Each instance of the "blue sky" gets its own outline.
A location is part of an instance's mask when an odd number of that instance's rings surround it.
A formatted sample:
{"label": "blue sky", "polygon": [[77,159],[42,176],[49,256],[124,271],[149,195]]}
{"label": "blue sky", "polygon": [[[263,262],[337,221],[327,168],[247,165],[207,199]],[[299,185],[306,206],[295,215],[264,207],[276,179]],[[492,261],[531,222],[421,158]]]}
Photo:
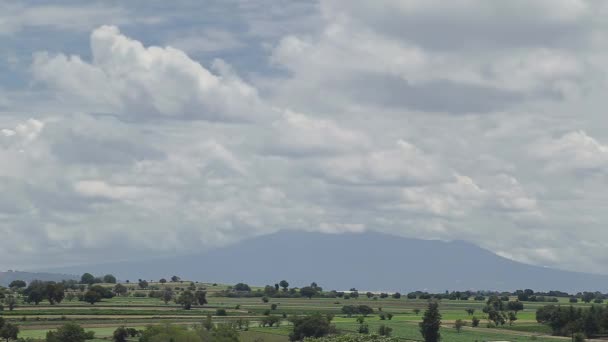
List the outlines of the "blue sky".
{"label": "blue sky", "polygon": [[0,4],[0,225],[0,268],[29,268],[132,259],[193,252],[287,229],[333,233],[373,231],[423,239],[465,240],[517,261],[607,274],[605,214],[608,150],[605,113],[608,6],[604,1],[550,0],[495,2],[468,0],[288,1],[276,0],[186,1],[152,1],[5,1]]}

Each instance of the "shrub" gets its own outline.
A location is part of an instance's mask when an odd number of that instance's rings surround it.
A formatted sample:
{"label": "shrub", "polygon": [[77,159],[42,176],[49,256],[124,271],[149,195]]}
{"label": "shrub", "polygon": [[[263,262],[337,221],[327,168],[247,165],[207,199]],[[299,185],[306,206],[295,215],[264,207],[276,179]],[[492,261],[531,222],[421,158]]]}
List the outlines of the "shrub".
{"label": "shrub", "polygon": [[221,308],[220,308],[216,310],[216,316],[227,316],[227,313],[225,309]]}
{"label": "shrub", "polygon": [[383,323],[378,329],[378,334],[379,336],[383,336],[390,337],[393,329],[391,327],[385,326]]}

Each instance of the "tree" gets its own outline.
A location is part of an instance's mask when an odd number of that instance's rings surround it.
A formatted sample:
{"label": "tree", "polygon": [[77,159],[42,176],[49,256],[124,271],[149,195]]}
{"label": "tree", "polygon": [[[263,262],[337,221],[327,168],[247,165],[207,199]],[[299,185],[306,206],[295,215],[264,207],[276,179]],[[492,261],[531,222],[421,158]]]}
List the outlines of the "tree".
{"label": "tree", "polygon": [[19,332],[19,328],[17,326],[10,323],[4,323],[0,329],[0,338],[4,339],[7,342],[8,342],[12,340],[17,340]]}
{"label": "tree", "polygon": [[44,282],[37,280],[33,280],[23,292],[25,296],[25,301],[29,303],[35,303],[37,306],[46,296],[46,285]]}
{"label": "tree", "polygon": [[173,291],[169,288],[167,288],[163,291],[162,298],[163,302],[166,304],[167,304],[173,299],[174,295]]}
{"label": "tree", "polygon": [[390,327],[386,326],[383,324],[379,326],[378,330],[378,334],[379,336],[383,336],[390,337],[393,329]]}
{"label": "tree", "polygon": [[122,296],[128,293],[128,288],[120,283],[115,285],[113,291],[116,295],[121,296]]}
{"label": "tree", "polygon": [[399,299],[401,298],[401,294],[398,292],[396,292],[391,296],[395,299]]}
{"label": "tree", "polygon": [[46,287],[44,292],[46,297],[51,305],[53,305],[56,303],[61,303],[65,296],[65,290],[63,284],[57,284],[54,282],[47,282]]}
{"label": "tree", "polygon": [[201,290],[197,291],[196,291],[194,295],[196,303],[197,303],[202,306],[203,305],[207,304],[206,296],[206,292]]}
{"label": "tree", "polygon": [[116,342],[126,342],[128,337],[129,337],[129,331],[123,326],[119,327],[113,332],[113,341]]}
{"label": "tree", "polygon": [[191,291],[187,290],[182,292],[179,296],[176,301],[177,304],[181,304],[184,309],[186,310],[190,310],[192,306],[195,302],[196,300],[194,295]]}
{"label": "tree", "polygon": [[286,292],[289,286],[289,283],[285,280],[281,280],[279,283],[279,284],[283,289],[284,292]]}
{"label": "tree", "polygon": [[103,282],[105,283],[109,283],[114,284],[118,281],[117,280],[115,276],[111,274],[108,274],[103,277]]}
{"label": "tree", "polygon": [[457,319],[454,324],[454,327],[457,331],[459,334],[461,331],[463,326],[465,326],[465,322],[461,319]]}
{"label": "tree", "polygon": [[203,322],[203,328],[209,331],[214,327],[212,320],[212,318],[211,314],[208,314]]}
{"label": "tree", "polygon": [[95,283],[95,278],[92,274],[88,273],[84,273],[81,277],[81,279],[80,283],[84,284],[88,284],[91,285]]}
{"label": "tree", "polygon": [[251,292],[251,289],[249,285],[244,283],[238,283],[232,288],[236,291],[241,292]]}
{"label": "tree", "polygon": [[149,285],[147,281],[145,280],[141,280],[138,282],[138,286],[142,289],[144,289],[148,288]]}
{"label": "tree", "polygon": [[81,326],[75,323],[71,322],[65,324],[57,329],[56,331],[51,331],[47,332],[46,337],[46,342],[84,342],[87,338],[87,334]]}
{"label": "tree", "polygon": [[14,280],[9,284],[9,288],[14,289],[18,289],[25,288],[27,285],[25,281],[21,280]]}
{"label": "tree", "polygon": [[370,306],[364,305],[361,305],[357,306],[357,313],[359,313],[365,316],[366,316],[373,313],[375,311]]}
{"label": "tree", "polygon": [[98,292],[94,290],[89,290],[84,294],[83,299],[84,301],[93,305],[98,302],[100,302],[102,297],[99,292]]}
{"label": "tree", "polygon": [[329,334],[332,329],[330,323],[325,316],[318,313],[308,316],[300,317],[296,317],[292,318],[293,330],[290,334],[289,337],[291,341],[299,341],[307,337],[312,337],[317,338],[325,336]]}
{"label": "tree", "polygon": [[480,319],[476,318],[478,317],[473,316],[472,319],[472,327],[478,327],[480,322]]}
{"label": "tree", "polygon": [[5,300],[5,302],[7,305],[9,309],[9,311],[13,311],[17,304],[17,300],[16,299],[13,295],[9,295]]}
{"label": "tree", "polygon": [[513,324],[517,319],[517,315],[515,311],[509,311],[508,313],[508,317],[509,325],[512,326]]}
{"label": "tree", "polygon": [[415,315],[419,315],[419,314],[421,310],[419,308],[415,308],[411,311],[413,311]]}
{"label": "tree", "polygon": [[164,278],[162,278],[158,281],[162,284],[164,284],[168,281]]}
{"label": "tree", "polygon": [[475,309],[473,308],[469,308],[465,309],[465,310],[469,316],[471,316],[475,313]]}
{"label": "tree", "polygon": [[425,342],[437,342],[441,340],[441,336],[439,331],[441,324],[441,315],[439,311],[439,307],[437,301],[433,301],[428,304],[428,307],[423,316],[423,321],[419,325],[421,334]]}
{"label": "tree", "polygon": [[174,274],[171,278],[171,281],[174,282],[178,282],[182,279],[181,278],[175,275]]}
{"label": "tree", "polygon": [[487,301],[486,306],[483,308],[483,312],[487,314],[488,321],[492,322],[496,326],[505,324],[507,318],[504,309],[504,304],[502,300],[496,296],[490,296]]}
{"label": "tree", "polygon": [[524,306],[522,302],[518,301],[509,301],[507,304],[507,310],[516,312],[524,310]]}
{"label": "tree", "polygon": [[306,297],[310,299],[317,293],[317,289],[310,286],[307,286],[300,289],[300,294],[304,297]]}

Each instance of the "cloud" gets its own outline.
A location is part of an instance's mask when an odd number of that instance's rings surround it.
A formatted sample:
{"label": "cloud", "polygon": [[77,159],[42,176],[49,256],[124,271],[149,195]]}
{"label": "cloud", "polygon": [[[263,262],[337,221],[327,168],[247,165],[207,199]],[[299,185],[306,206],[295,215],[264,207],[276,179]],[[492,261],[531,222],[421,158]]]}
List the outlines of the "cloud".
{"label": "cloud", "polygon": [[92,4],[81,6],[63,6],[59,5],[31,6],[24,4],[26,2],[7,1],[0,5],[0,35],[7,35],[16,33],[27,28],[50,28],[65,31],[88,31],[104,23],[124,24],[129,22],[127,11],[120,7],[112,6],[103,6],[96,4]]}
{"label": "cloud", "polygon": [[542,141],[537,143],[532,150],[532,154],[536,157],[544,161],[548,171],[556,172],[563,171],[569,172],[594,173],[604,173],[608,164],[608,146],[602,144],[592,137],[588,135],[584,130],[569,132],[556,139]]}
{"label": "cloud", "polygon": [[[521,28],[520,24],[514,25],[524,4],[514,6],[472,1],[455,2],[449,6],[432,5],[417,1],[404,2],[387,0],[383,5],[321,1],[321,7],[325,25],[322,31],[315,35],[285,36],[274,49],[271,59],[274,64],[287,70],[294,76],[284,82],[279,90],[281,97],[305,93],[332,108],[353,97],[369,107],[386,106],[453,113],[480,113],[502,110],[522,101],[534,101],[577,96],[588,83],[586,76],[590,74],[587,58],[559,45],[530,44],[520,41],[519,45],[495,43],[496,34],[515,26]],[[544,21],[538,22],[537,18],[525,16],[523,26],[535,31],[535,26],[568,25],[572,21],[584,20],[587,14],[586,5],[572,6],[563,2],[564,10],[556,11],[553,4],[536,4],[543,9]],[[332,89],[332,96],[318,96],[312,84]],[[452,44],[441,48],[427,45],[437,37],[437,44]],[[496,13],[512,15],[512,20],[495,17]],[[472,43],[482,48],[467,48],[466,43]],[[443,31],[451,24],[456,26],[448,32]],[[486,27],[500,31],[493,35]],[[513,40],[522,35],[513,31]],[[438,23],[431,26],[424,18]],[[465,43],[457,46],[452,45],[456,41]],[[299,101],[294,95],[290,100]]]}
{"label": "cloud", "polygon": [[36,80],[49,86],[65,101],[70,101],[75,97],[98,110],[130,116],[151,117],[159,116],[218,121],[253,121],[264,114],[256,89],[247,84],[237,77],[221,61],[214,64],[220,73],[216,75],[188,57],[183,51],[169,47],[163,48],[154,46],[146,48],[140,42],[126,37],[115,26],[103,26],[93,31],[91,37],[92,63],[87,63],[77,56],[66,56],[61,54],[54,56],[44,53],[36,54],[32,70]]}
{"label": "cloud", "polygon": [[397,1],[320,1],[316,3],[252,1],[190,3],[169,9],[159,3],[141,9],[128,2],[119,8],[100,3],[79,6],[46,7],[11,3],[0,5],[0,30],[7,41],[5,56],[16,62],[1,70],[3,97],[0,109],[0,229],[0,267],[29,267],[141,258],[153,253],[159,257],[203,250],[251,237],[284,230],[304,230],[331,233],[375,231],[409,237],[465,240],[516,260],[570,269],[606,272],[605,241],[605,131],[605,59],[608,46],[603,36],[607,6],[595,1]]}

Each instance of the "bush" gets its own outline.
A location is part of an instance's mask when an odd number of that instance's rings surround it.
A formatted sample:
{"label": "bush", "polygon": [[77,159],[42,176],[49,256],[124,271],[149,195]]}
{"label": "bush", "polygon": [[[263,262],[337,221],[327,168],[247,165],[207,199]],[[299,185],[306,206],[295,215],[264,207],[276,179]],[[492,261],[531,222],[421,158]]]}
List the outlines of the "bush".
{"label": "bush", "polygon": [[293,329],[289,336],[291,341],[298,341],[308,337],[312,337],[317,338],[325,336],[331,333],[334,329],[330,324],[326,317],[318,313],[309,316],[301,317],[296,317],[292,319]]}
{"label": "bush", "polygon": [[216,316],[227,316],[227,313],[225,309],[221,308],[220,308],[216,310]]}
{"label": "bush", "polygon": [[378,334],[379,336],[383,336],[390,337],[393,329],[390,327],[383,325],[381,325],[378,329]]}
{"label": "bush", "polygon": [[472,326],[474,327],[478,327],[480,322],[480,321],[477,317],[473,317],[472,320]]}

